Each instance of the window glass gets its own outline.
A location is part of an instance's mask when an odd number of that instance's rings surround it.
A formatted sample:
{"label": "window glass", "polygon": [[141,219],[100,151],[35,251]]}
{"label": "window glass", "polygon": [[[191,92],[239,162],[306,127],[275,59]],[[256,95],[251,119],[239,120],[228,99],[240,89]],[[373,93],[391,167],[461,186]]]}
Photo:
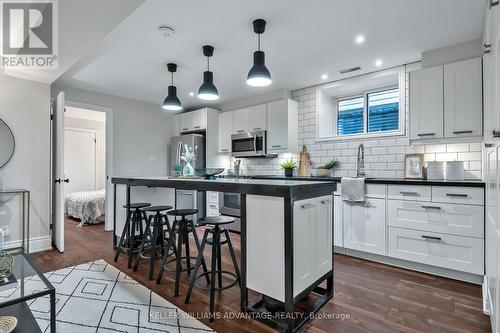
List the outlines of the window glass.
{"label": "window glass", "polygon": [[368,122],[368,132],[372,132],[391,131],[398,130],[399,124],[399,89],[394,89],[371,93],[367,94]]}
{"label": "window glass", "polygon": [[354,98],[339,100],[337,103],[337,134],[340,135],[364,133],[364,97],[356,97]]}

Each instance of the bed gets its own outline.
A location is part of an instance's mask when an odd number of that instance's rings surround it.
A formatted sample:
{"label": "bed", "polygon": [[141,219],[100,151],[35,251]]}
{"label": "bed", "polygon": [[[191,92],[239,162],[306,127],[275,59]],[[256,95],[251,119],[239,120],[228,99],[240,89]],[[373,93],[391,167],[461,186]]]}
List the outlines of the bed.
{"label": "bed", "polygon": [[105,214],[105,190],[99,190],[97,191],[89,191],[75,192],[68,195],[65,199],[65,213],[69,216],[80,219],[80,226],[82,226],[86,223],[90,224],[101,223],[102,221],[101,216]]}

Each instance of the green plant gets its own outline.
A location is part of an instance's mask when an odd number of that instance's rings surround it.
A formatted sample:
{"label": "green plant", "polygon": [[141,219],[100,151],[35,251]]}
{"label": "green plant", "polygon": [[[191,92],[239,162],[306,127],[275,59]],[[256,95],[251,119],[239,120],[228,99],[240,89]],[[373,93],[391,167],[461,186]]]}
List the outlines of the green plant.
{"label": "green plant", "polygon": [[286,171],[287,169],[289,170],[291,169],[292,170],[296,168],[296,162],[292,160],[288,160],[280,164],[281,168],[285,169]]}
{"label": "green plant", "polygon": [[340,166],[340,162],[336,159],[333,160],[326,164],[318,167],[318,169],[326,169],[330,170],[331,169],[335,169],[339,167]]}

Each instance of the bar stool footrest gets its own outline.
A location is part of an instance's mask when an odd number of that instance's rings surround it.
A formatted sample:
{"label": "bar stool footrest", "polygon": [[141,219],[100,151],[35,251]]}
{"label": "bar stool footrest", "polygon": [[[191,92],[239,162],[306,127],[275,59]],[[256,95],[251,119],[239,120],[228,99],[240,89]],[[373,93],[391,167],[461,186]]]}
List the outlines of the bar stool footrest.
{"label": "bar stool footrest", "polygon": [[[180,258],[181,260],[181,267],[187,267],[181,269],[180,272],[191,272],[195,267],[197,257],[188,256],[184,256]],[[176,262],[177,258],[173,258],[173,259],[168,260],[163,267],[165,271],[175,272],[177,270],[174,268],[169,268],[168,265],[174,262]],[[192,266],[188,268],[187,265],[182,265],[182,261],[186,261],[189,260]]]}
{"label": "bar stool footrest", "polygon": [[[222,271],[214,271],[217,276],[220,272],[224,275],[233,277],[236,280],[225,286],[219,287],[215,287],[212,289],[215,291],[220,291],[225,290],[231,288],[236,285],[239,281],[236,274],[232,272],[224,270],[220,270]],[[199,286],[198,280],[203,277],[207,276],[207,274],[210,278],[212,273],[211,271],[207,271],[197,276],[195,280],[194,285],[201,290],[210,291],[212,290],[210,287],[204,287],[200,285]]]}

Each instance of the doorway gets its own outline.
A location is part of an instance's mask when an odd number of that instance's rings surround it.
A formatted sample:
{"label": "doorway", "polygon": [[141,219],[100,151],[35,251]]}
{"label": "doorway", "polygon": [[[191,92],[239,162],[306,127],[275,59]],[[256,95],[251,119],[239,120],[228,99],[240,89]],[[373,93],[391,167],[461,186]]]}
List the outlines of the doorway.
{"label": "doorway", "polygon": [[103,225],[102,232],[113,230],[113,193],[110,181],[113,168],[113,126],[113,114],[111,108],[78,102],[65,101],[64,92],[60,92],[55,102],[53,120],[53,151],[52,166],[54,177],[52,220],[52,236],[54,245],[60,252],[64,252],[65,227],[81,227],[81,232],[85,232],[85,226],[99,224]]}

